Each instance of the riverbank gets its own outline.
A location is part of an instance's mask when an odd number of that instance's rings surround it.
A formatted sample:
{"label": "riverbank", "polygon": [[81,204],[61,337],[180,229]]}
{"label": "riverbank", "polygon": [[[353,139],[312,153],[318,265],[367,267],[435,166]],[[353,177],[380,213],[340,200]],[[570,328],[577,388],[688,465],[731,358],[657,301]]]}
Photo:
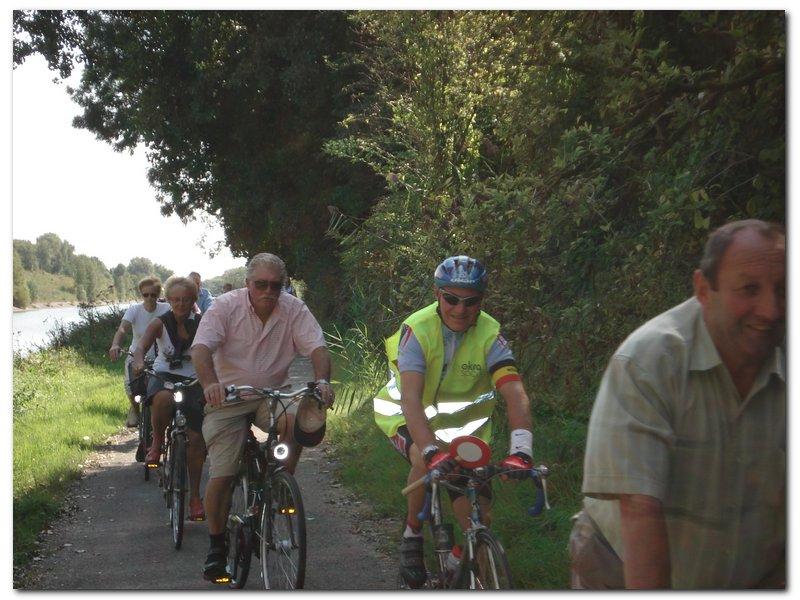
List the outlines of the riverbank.
{"label": "riverbank", "polygon": [[[13,306],[12,309],[14,313],[23,312],[29,312],[42,309],[51,308],[63,308],[78,307],[84,304],[76,301],[53,301],[51,302],[42,302],[32,303],[24,308]],[[92,306],[107,306],[117,304],[126,304],[134,301],[131,299],[111,302],[98,302],[93,304]]]}

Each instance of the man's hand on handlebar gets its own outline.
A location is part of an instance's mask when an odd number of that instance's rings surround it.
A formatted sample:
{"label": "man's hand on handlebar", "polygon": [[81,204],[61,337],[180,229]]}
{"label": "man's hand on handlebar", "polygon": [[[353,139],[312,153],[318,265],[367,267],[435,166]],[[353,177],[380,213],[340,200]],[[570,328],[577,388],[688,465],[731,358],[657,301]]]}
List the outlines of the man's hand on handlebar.
{"label": "man's hand on handlebar", "polygon": [[316,383],[316,388],[319,392],[319,396],[321,400],[325,407],[329,409],[332,407],[334,400],[334,392],[331,384],[324,380],[318,380]]}
{"label": "man's hand on handlebar", "polygon": [[141,374],[145,367],[144,361],[138,360],[134,358],[131,364],[131,368],[134,375],[138,375]]}
{"label": "man's hand on handlebar", "polygon": [[437,469],[441,475],[445,475],[451,473],[457,465],[456,461],[447,452],[437,451],[430,459],[425,462],[429,472]]}
{"label": "man's hand on handlebar", "polygon": [[505,481],[509,479],[520,480],[528,478],[530,470],[533,466],[532,458],[523,452],[517,452],[506,457],[499,465],[502,467],[510,470],[510,472],[501,474],[501,480]]}
{"label": "man's hand on handlebar", "polygon": [[114,344],[109,348],[108,355],[111,360],[115,362],[119,358],[121,353],[121,349],[119,345]]}
{"label": "man's hand on handlebar", "polygon": [[219,407],[225,400],[226,394],[225,387],[220,383],[212,383],[204,388],[204,395],[206,403],[214,407]]}

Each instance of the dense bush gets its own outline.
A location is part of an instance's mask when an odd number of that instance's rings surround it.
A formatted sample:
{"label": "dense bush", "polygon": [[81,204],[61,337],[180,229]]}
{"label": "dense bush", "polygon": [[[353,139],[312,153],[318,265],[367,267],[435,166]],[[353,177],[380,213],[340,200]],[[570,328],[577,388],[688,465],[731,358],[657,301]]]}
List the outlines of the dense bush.
{"label": "dense bush", "polygon": [[445,12],[359,13],[353,18],[368,49],[357,58],[365,63],[365,101],[343,122],[342,137],[326,145],[332,155],[366,163],[387,178],[388,191],[365,220],[339,215],[331,227],[344,246],[344,269],[352,287],[342,299],[348,317],[363,320],[375,337],[389,333],[401,318],[430,299],[431,274],[438,261],[448,254],[467,253],[485,260],[491,274],[491,290],[484,308],[503,322],[534,395],[553,410],[585,415],[609,352],[637,325],[690,295],[691,276],[709,229],[739,217],[785,220],[785,21],[783,12],[553,12]]}

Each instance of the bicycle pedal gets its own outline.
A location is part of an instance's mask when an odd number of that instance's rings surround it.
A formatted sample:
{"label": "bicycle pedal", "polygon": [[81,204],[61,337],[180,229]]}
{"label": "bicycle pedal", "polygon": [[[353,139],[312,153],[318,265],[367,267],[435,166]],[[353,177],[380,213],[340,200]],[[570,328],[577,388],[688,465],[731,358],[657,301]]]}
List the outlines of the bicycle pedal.
{"label": "bicycle pedal", "polygon": [[155,462],[149,462],[145,464],[148,469],[157,469],[160,465],[159,463]]}

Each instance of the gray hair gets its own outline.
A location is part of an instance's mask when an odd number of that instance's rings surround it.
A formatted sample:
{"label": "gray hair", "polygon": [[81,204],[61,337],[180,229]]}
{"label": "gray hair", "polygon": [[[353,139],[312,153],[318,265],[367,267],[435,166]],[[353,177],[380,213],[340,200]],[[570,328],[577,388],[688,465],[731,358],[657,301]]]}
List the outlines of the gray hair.
{"label": "gray hair", "polygon": [[706,243],[703,255],[699,264],[699,268],[706,280],[710,282],[712,289],[716,289],[720,263],[724,254],[733,241],[736,234],[744,229],[751,229],[760,234],[767,239],[774,239],[780,236],[785,237],[785,228],[779,224],[756,219],[748,219],[731,222],[721,226],[711,233]]}
{"label": "gray hair", "polygon": [[287,278],[287,271],[284,261],[276,255],[264,252],[253,256],[247,264],[246,271],[246,277],[249,279],[253,274],[256,268],[260,266],[264,266],[276,269],[279,271],[281,279],[285,282]]}
{"label": "gray hair", "polygon": [[191,293],[196,301],[198,296],[198,289],[196,284],[191,278],[174,275],[172,275],[164,282],[164,293],[168,300],[173,288],[177,286],[183,287]]}

